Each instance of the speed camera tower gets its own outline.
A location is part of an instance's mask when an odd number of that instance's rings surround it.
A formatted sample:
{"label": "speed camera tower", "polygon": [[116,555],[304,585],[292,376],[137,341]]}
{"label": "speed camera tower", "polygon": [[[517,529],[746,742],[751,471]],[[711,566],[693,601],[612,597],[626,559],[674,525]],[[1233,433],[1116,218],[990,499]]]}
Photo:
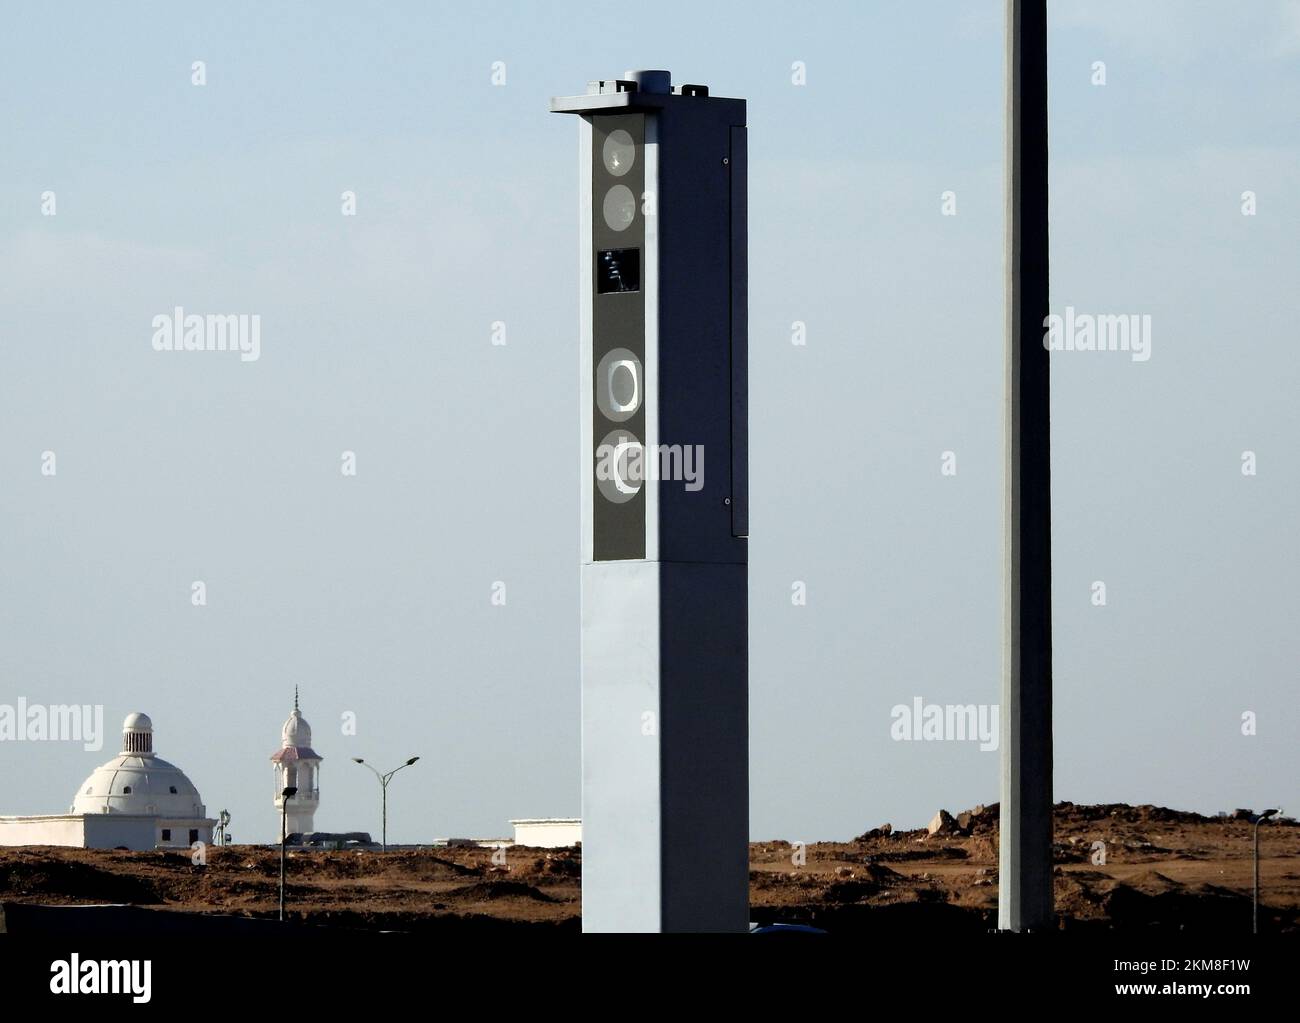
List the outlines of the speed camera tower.
{"label": "speed camera tower", "polygon": [[579,201],[583,927],[585,931],[743,931],[748,923],[747,420],[746,110],[744,100],[710,97],[705,86],[672,86],[667,71],[642,71],[591,83],[585,95],[552,99],[551,110],[579,116]]}

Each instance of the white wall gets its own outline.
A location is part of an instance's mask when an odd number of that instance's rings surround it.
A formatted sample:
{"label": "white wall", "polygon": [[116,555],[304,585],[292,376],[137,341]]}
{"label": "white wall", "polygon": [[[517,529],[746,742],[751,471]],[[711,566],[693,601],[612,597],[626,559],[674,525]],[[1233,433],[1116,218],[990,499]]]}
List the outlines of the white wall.
{"label": "white wall", "polygon": [[0,846],[47,845],[80,847],[84,845],[83,817],[77,815],[16,817],[0,818]]}
{"label": "white wall", "polygon": [[156,844],[158,820],[155,816],[145,816],[109,814],[86,814],[85,819],[85,845],[89,848],[110,848],[124,847],[130,850],[153,850]]}
{"label": "white wall", "polygon": [[[155,818],[155,845],[160,848],[176,848],[189,849],[191,845],[189,835],[191,829],[197,831],[197,840],[207,845],[212,845],[212,821],[208,819],[201,819]],[[164,838],[163,833],[164,829],[170,831],[170,837]]]}
{"label": "white wall", "polygon": [[[157,847],[189,848],[189,829],[197,829],[199,841],[210,845],[212,841],[212,821],[204,819],[162,819],[152,816],[117,814],[75,814],[0,818],[0,846],[43,845],[110,849],[121,847],[131,850],[151,850]],[[162,828],[171,828],[171,840],[163,842],[161,836]]]}
{"label": "white wall", "polygon": [[582,839],[582,827],[580,822],[557,821],[553,822],[540,821],[536,822],[514,822],[514,837],[516,845],[543,848],[569,847],[580,843]]}

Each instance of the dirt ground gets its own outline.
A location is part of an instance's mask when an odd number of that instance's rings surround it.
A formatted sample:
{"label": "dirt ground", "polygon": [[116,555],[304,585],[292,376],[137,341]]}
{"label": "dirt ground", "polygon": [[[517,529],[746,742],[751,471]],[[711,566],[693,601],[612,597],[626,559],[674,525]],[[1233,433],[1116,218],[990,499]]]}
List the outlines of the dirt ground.
{"label": "dirt ground", "polygon": [[[1152,806],[1058,804],[1054,816],[1055,905],[1061,930],[1159,930],[1247,934],[1251,928],[1252,826],[1247,820],[1209,817]],[[996,926],[998,883],[998,808],[996,804],[951,816],[937,832],[872,829],[852,842],[809,844],[802,869],[791,861],[797,850],[785,843],[757,843],[751,846],[751,918],[813,924],[834,932],[887,929],[891,932],[988,930]],[[1300,932],[1300,824],[1267,822],[1260,827],[1261,932]]]}
{"label": "dirt ground", "polygon": [[[997,806],[950,817],[936,833],[874,828],[853,841],[808,844],[804,849],[779,840],[751,844],[750,896],[752,921],[814,924],[833,933],[986,931],[997,923]],[[1150,806],[1061,804],[1055,813],[1055,894],[1060,928],[1246,933],[1251,925],[1251,825],[1247,820],[1207,817]],[[491,849],[458,847],[410,851],[290,851],[287,899],[290,917],[314,924],[401,931],[579,929],[581,849],[508,848],[504,864],[493,862]],[[269,917],[277,913],[278,850],[259,846],[209,848],[206,866],[193,866],[189,854],[35,847],[0,849],[0,901],[51,904],[127,903],[170,910]],[[1269,821],[1261,829],[1261,931],[1300,933],[1300,824]]]}

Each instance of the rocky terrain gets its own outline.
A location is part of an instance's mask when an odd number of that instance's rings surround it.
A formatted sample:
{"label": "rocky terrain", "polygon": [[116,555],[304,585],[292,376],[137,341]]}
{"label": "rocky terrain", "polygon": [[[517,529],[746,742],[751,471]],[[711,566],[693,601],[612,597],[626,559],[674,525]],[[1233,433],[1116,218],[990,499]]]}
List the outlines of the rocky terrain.
{"label": "rocky terrain", "polygon": [[[886,825],[869,831],[849,843],[812,843],[802,852],[787,843],[757,843],[751,847],[751,916],[755,919],[807,923],[836,932],[887,929],[891,931],[984,931],[996,926],[998,879],[998,808],[995,804],[952,815],[940,810],[926,829],[898,832]],[[1159,930],[1246,933],[1251,927],[1252,826],[1244,810],[1235,817],[1210,817],[1151,806],[1058,804],[1054,816],[1055,903],[1061,930]],[[1261,931],[1300,931],[1300,826],[1290,820],[1261,826]]]}
{"label": "rocky terrain", "polygon": [[[774,840],[751,844],[751,919],[763,923],[805,923],[836,933],[966,933],[986,931],[996,924],[998,807],[994,805],[951,815],[941,810],[926,829],[899,832],[884,824],[851,841],[796,844]],[[1245,934],[1251,923],[1251,823],[1246,819],[1209,817],[1157,807],[1060,803],[1055,811],[1055,892],[1062,930],[1161,930]],[[580,849],[511,848],[493,858],[493,850],[468,846],[407,851],[291,851],[288,858],[288,915],[308,923],[374,930],[577,930],[580,916]],[[276,915],[279,850],[251,845],[208,849],[206,866],[194,866],[187,853],[35,848],[0,849],[0,902],[55,904],[125,903],[167,910],[269,917]],[[1300,933],[1300,825],[1286,820],[1261,826],[1262,931]]]}

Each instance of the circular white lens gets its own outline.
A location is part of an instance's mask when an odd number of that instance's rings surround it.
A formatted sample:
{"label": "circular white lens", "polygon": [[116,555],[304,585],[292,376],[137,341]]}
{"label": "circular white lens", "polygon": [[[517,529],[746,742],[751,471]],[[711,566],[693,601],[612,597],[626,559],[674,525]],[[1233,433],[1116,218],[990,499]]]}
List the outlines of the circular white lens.
{"label": "circular white lens", "polygon": [[644,483],[644,452],[640,441],[627,430],[614,430],[607,434],[597,448],[595,455],[595,472],[598,491],[608,500],[615,504],[626,503],[636,496]]}
{"label": "circular white lens", "polygon": [[616,129],[607,136],[603,145],[602,154],[604,165],[608,172],[615,176],[623,176],[630,171],[635,161],[635,145],[631,135],[626,130]]}
{"label": "circular white lens", "polygon": [[610,351],[603,357],[597,367],[595,384],[597,405],[603,415],[612,422],[623,422],[631,418],[640,408],[642,397],[642,366],[637,356],[628,349],[621,348]]}
{"label": "circular white lens", "polygon": [[620,184],[612,187],[606,194],[603,204],[603,215],[606,223],[613,231],[623,231],[632,224],[636,211],[636,199],[631,190],[624,185]]}

